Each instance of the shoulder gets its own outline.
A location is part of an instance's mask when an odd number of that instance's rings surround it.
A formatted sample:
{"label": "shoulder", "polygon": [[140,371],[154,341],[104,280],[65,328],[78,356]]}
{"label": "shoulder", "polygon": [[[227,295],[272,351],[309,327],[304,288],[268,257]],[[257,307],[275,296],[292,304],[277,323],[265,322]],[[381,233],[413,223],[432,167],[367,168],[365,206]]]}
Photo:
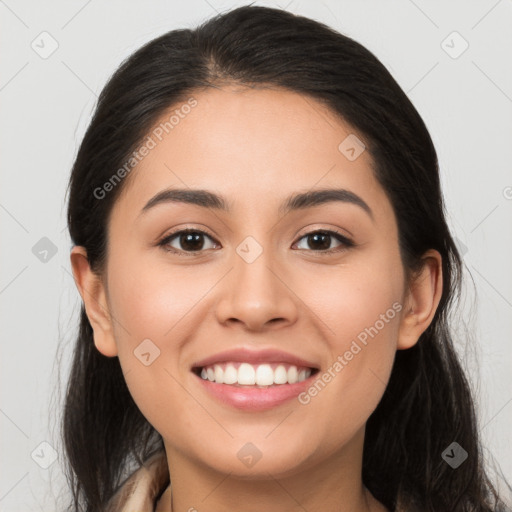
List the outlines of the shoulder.
{"label": "shoulder", "polygon": [[127,478],[120,486],[116,492],[109,501],[106,508],[106,512],[154,512],[156,502],[169,483],[169,474],[165,452],[159,452],[151,457],[138,469]]}

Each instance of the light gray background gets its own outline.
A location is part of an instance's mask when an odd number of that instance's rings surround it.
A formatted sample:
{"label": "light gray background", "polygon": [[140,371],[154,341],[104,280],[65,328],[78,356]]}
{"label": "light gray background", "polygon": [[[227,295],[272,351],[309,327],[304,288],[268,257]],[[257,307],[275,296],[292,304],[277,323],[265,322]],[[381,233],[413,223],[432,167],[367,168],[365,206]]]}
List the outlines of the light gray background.
{"label": "light gray background", "polygon": [[[99,92],[120,62],[145,42],[173,28],[193,27],[216,13],[248,2],[207,0],[174,1],[57,1],[49,2],[0,0],[2,64],[0,80],[2,163],[0,198],[1,252],[0,258],[1,370],[0,406],[1,454],[0,511],[55,511],[65,503],[60,496],[66,491],[61,469],[63,454],[58,432],[62,401],[58,386],[65,382],[78,319],[80,299],[71,276],[69,259],[70,243],[66,230],[64,195],[70,169]],[[475,351],[466,343],[463,329],[458,347],[478,395],[480,428],[489,454],[494,454],[508,480],[512,482],[512,448],[508,438],[512,432],[512,81],[512,4],[511,0],[453,1],[286,1],[254,3],[279,7],[320,20],[364,44],[386,65],[424,118],[437,148],[451,229],[457,238],[475,285],[469,284],[461,321],[477,342]],[[58,253],[43,263],[31,250],[43,236],[55,244]],[[51,42],[45,31],[59,44],[56,52],[44,59],[30,45],[49,50]],[[455,59],[466,40],[470,47]]]}

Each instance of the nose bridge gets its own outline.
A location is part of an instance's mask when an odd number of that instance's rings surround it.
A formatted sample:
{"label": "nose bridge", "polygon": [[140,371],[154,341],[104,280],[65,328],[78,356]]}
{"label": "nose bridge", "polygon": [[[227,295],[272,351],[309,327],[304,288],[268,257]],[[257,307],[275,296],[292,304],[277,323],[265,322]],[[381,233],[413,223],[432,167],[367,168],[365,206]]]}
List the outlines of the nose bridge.
{"label": "nose bridge", "polygon": [[277,259],[270,246],[266,247],[252,236],[247,236],[235,249],[232,260],[232,269],[230,277],[223,290],[222,295],[217,307],[217,314],[220,322],[237,320],[256,330],[273,321],[294,322],[297,316],[296,305],[292,291],[282,282],[284,276],[280,276],[279,267],[276,263]]}
{"label": "nose bridge", "polygon": [[277,279],[272,267],[275,267],[276,255],[272,253],[272,250],[269,243],[261,244],[252,236],[248,236],[235,248],[236,255],[233,262],[236,279],[245,290],[238,290],[244,293],[254,294],[256,298],[263,291],[271,292],[275,286],[274,280]]}

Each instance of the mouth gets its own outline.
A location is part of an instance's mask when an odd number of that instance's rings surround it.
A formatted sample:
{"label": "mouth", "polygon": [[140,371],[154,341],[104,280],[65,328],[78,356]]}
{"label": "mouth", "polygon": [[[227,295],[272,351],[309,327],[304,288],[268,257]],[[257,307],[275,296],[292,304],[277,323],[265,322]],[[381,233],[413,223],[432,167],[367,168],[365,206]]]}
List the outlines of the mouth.
{"label": "mouth", "polygon": [[241,346],[211,356],[196,362],[190,367],[195,379],[203,393],[224,406],[250,412],[258,412],[271,409],[291,401],[299,396],[313,381],[319,371],[319,365],[290,353],[271,348],[256,350]]}
{"label": "mouth", "polygon": [[292,385],[303,382],[318,373],[319,369],[314,367],[302,366],[284,362],[267,362],[254,364],[254,363],[235,361],[226,361],[213,364],[193,367],[192,372],[203,380],[217,384],[221,384],[241,388],[265,388]]}

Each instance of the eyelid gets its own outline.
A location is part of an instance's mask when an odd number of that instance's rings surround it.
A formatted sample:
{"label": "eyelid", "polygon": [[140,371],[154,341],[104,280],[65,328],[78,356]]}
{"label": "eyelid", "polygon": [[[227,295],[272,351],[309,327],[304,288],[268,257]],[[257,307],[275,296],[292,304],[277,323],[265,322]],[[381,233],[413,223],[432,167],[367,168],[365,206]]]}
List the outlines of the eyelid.
{"label": "eyelid", "polygon": [[311,224],[301,229],[296,236],[298,240],[309,234],[320,232],[335,234],[348,241],[352,242],[354,236],[347,229],[343,229],[338,227],[328,227],[322,226],[317,223]]}
{"label": "eyelid", "polygon": [[[173,248],[168,248],[167,246],[173,238],[183,233],[192,232],[204,235],[213,240],[215,244],[220,245],[216,238],[203,228],[199,228],[188,226],[182,226],[162,237],[156,244],[169,252],[181,255],[198,256],[205,252],[205,250],[195,251],[185,251]],[[318,233],[325,233],[336,239],[347,248],[355,247],[356,245],[353,240],[336,229],[332,229],[317,227],[319,228],[311,228],[302,234],[297,236],[296,242],[293,243],[292,246],[296,245],[301,240],[309,235],[312,235]],[[319,251],[307,250],[306,251],[314,254],[325,255],[333,254],[339,252],[341,248],[334,248],[336,249],[317,250]]]}
{"label": "eyelid", "polygon": [[296,245],[301,240],[306,237],[313,234],[322,233],[326,234],[339,241],[342,245],[342,247],[332,249],[320,250],[316,251],[312,250],[307,250],[306,252],[319,255],[325,255],[334,254],[339,252],[345,249],[351,248],[356,246],[355,242],[350,238],[345,235],[339,231],[335,229],[330,229],[319,228],[315,229],[311,229],[300,236],[299,236],[297,241],[292,245]]}
{"label": "eyelid", "polygon": [[156,245],[161,247],[165,250],[172,253],[183,255],[188,255],[192,256],[196,255],[200,255],[205,252],[204,250],[198,251],[185,251],[173,248],[167,247],[171,240],[179,235],[183,233],[191,232],[200,234],[205,235],[213,241],[216,245],[220,245],[220,244],[213,235],[209,233],[206,229],[202,228],[198,228],[191,226],[181,226],[160,238]]}

